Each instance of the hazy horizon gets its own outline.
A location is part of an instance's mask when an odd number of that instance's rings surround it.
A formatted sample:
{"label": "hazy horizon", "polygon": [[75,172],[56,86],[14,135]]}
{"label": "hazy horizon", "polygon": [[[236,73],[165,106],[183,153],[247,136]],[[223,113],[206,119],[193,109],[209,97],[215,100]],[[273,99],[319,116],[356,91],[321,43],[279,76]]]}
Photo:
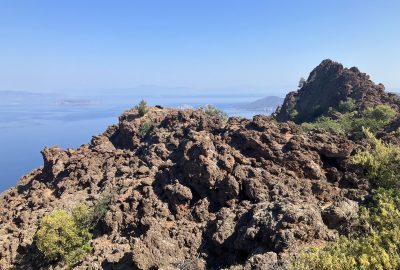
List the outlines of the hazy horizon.
{"label": "hazy horizon", "polygon": [[92,136],[104,132],[107,126],[118,123],[118,116],[128,109],[132,108],[144,97],[150,105],[159,105],[167,107],[197,107],[207,104],[212,104],[224,110],[231,116],[251,117],[256,114],[262,114],[271,113],[260,107],[243,107],[265,96],[261,94],[227,94],[215,93],[210,95],[203,93],[199,95],[181,94],[175,95],[150,92],[139,94],[135,91],[122,93],[107,92],[51,93],[6,92],[0,91],[0,150],[0,192],[16,184],[17,180],[23,175],[42,164],[42,158],[40,152],[45,146],[57,145],[63,148],[76,148],[85,143],[89,143]]}
{"label": "hazy horizon", "polygon": [[354,0],[350,1],[253,1],[249,4],[238,1],[184,1],[180,0],[162,1],[88,1],[31,1],[14,0],[3,4],[0,13],[0,33],[3,40],[0,44],[0,89],[13,91],[52,92],[85,91],[89,89],[119,89],[136,88],[142,85],[156,85],[163,87],[194,89],[230,89],[235,92],[244,92],[249,88],[281,95],[296,89],[299,78],[308,76],[309,72],[323,60],[327,58],[340,62],[347,67],[357,66],[361,71],[369,74],[375,83],[382,83],[389,89],[399,89],[400,37],[397,32],[400,27],[400,2],[393,0],[383,2]]}
{"label": "hazy horizon", "polygon": [[151,92],[151,93],[173,95],[199,95],[204,94],[209,95],[216,94],[214,95],[223,94],[244,95],[248,96],[253,94],[269,96],[279,96],[284,97],[287,93],[298,89],[297,83],[292,86],[287,86],[285,89],[265,87],[243,86],[221,87],[209,87],[205,88],[184,86],[166,86],[147,84],[121,88],[76,88],[54,89],[31,89],[27,88],[15,89],[4,89],[0,88],[1,91],[36,93],[61,94],[69,94],[67,93],[75,94],[106,93],[112,91],[116,94],[134,92],[139,95],[142,91],[145,94]]}
{"label": "hazy horizon", "polygon": [[[58,144],[62,147],[76,147],[89,141],[92,135],[103,131],[107,125],[117,122],[118,115],[144,98],[152,105],[173,106],[188,105],[196,107],[211,103],[233,115],[248,117],[266,110],[250,111],[240,105],[268,96],[284,97],[288,92],[296,90],[301,77],[307,78],[312,70],[326,58],[342,63],[347,68],[356,66],[376,83],[383,83],[388,91],[400,92],[400,37],[397,32],[400,27],[400,1],[340,0],[330,2],[317,0],[299,1],[290,0],[284,1],[192,0],[156,0],[152,1],[108,0],[40,0],[34,1],[14,0],[3,2],[0,11],[0,112],[0,172],[0,191],[14,184],[18,177],[41,164],[40,150],[46,145]],[[1,91],[21,91],[29,94],[12,97]],[[29,93],[47,94],[36,96]]]}

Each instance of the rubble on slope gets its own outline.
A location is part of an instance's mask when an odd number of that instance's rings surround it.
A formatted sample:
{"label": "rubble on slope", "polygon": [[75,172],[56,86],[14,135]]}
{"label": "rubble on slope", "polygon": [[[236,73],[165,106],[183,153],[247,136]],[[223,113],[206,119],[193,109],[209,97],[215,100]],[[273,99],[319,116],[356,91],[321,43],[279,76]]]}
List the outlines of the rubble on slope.
{"label": "rubble on slope", "polygon": [[[268,116],[256,116],[251,120],[235,117],[226,123],[199,110],[185,110],[152,108],[141,118],[136,110],[127,111],[119,118],[119,124],[108,128],[104,134],[93,137],[92,142],[77,149],[47,148],[43,150],[44,166],[23,177],[16,187],[2,194],[0,200],[0,269],[46,269],[31,242],[42,216],[56,209],[68,209],[80,202],[90,202],[113,190],[119,190],[113,196],[110,209],[94,231],[93,253],[73,269],[286,269],[290,256],[305,245],[331,241],[341,233],[347,233],[357,219],[358,204],[368,193],[368,182],[360,177],[348,160],[357,145],[341,135],[317,131],[305,133],[294,122],[278,123]],[[149,121],[154,126],[144,137],[139,134],[140,126]],[[59,269],[56,264],[50,269]]]}

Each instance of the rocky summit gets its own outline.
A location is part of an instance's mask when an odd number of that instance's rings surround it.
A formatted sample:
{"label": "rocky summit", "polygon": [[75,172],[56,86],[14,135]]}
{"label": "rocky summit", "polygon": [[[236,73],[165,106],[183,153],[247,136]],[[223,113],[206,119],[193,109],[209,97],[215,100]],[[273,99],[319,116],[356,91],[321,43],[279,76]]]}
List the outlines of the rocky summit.
{"label": "rocky summit", "polygon": [[356,101],[358,109],[360,110],[380,104],[389,104],[396,108],[400,107],[400,100],[396,94],[385,92],[385,88],[383,84],[376,84],[370,80],[369,74],[361,73],[357,67],[346,68],[341,64],[328,59],[324,61],[313,70],[306,81],[302,84],[300,89],[289,93],[286,97],[282,106],[276,112],[276,116],[279,121],[284,121],[291,120],[291,114],[295,111],[297,115],[297,122],[307,122],[312,121],[323,115],[327,115],[330,108],[337,108],[340,102],[350,98]]}
{"label": "rocky summit", "polygon": [[[4,192],[0,198],[0,269],[65,269],[59,264],[47,264],[35,246],[34,236],[38,229],[41,218],[57,209],[69,209],[81,202],[90,204],[106,194],[111,194],[109,209],[93,230],[92,251],[83,261],[73,266],[73,269],[246,269],[289,269],[292,256],[307,246],[320,245],[335,240],[340,234],[347,234],[357,225],[359,205],[369,193],[370,186],[357,167],[351,163],[351,157],[361,145],[340,134],[318,130],[304,132],[300,126],[292,122],[284,122],[294,107],[305,120],[315,104],[319,106],[321,114],[344,98],[353,97],[361,107],[371,103],[393,103],[393,96],[385,93],[383,86],[373,84],[366,75],[353,68],[348,70],[333,61],[325,61],[312,72],[305,85],[297,92],[290,93],[277,115],[278,122],[271,116],[258,115],[251,120],[232,116],[228,121],[208,114],[202,110],[150,108],[143,116],[135,109],[124,112],[119,118],[119,122],[77,149],[45,148],[42,152],[44,162],[43,166],[22,177],[16,187]],[[313,100],[304,98],[313,95]],[[145,123],[149,127],[143,131]]]}

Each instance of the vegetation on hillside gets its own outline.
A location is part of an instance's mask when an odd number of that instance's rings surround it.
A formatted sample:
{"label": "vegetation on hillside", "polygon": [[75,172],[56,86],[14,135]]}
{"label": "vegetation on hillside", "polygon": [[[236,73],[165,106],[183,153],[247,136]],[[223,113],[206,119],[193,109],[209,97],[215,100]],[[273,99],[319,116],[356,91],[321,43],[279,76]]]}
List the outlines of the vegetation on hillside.
{"label": "vegetation on hillside", "polygon": [[348,113],[352,112],[356,110],[356,105],[355,101],[351,98],[348,98],[348,99],[340,101],[338,107],[338,111],[341,113]]}
{"label": "vegetation on hillside", "polygon": [[365,233],[357,237],[347,236],[341,236],[337,242],[325,247],[315,247],[304,251],[293,261],[293,269],[300,270],[312,270],[316,269],[323,270],[395,270],[400,268],[400,191],[399,187],[400,171],[400,147],[396,145],[387,144],[375,138],[373,134],[368,129],[363,129],[368,142],[367,148],[357,153],[353,160],[355,164],[362,165],[365,169],[367,178],[378,188],[373,195],[373,199],[371,203],[360,210],[360,223]]}
{"label": "vegetation on hillside", "polygon": [[135,109],[139,110],[138,111],[139,116],[141,117],[145,115],[148,111],[147,102],[145,100],[141,100],[138,105],[135,106]]}
{"label": "vegetation on hillside", "polygon": [[298,88],[302,88],[306,83],[306,79],[305,81],[304,77],[301,77],[299,81]]}
{"label": "vegetation on hillside", "polygon": [[337,242],[324,248],[315,247],[301,253],[294,262],[293,269],[300,270],[376,270],[394,270],[399,269],[400,265],[400,194],[398,190],[388,190],[380,189],[374,195],[373,202],[366,208],[362,208],[360,215],[360,220],[367,232],[365,236],[357,237],[340,237]]}
{"label": "vegetation on hillside", "polygon": [[142,124],[139,128],[139,133],[140,137],[144,138],[149,132],[153,129],[154,125],[152,122],[146,122]]}
{"label": "vegetation on hillside", "polygon": [[228,119],[228,114],[212,105],[208,104],[199,108],[202,110],[208,115],[212,117],[216,117],[223,121],[227,121]]}
{"label": "vegetation on hillside", "polygon": [[90,242],[92,238],[92,234],[90,233],[88,228],[82,227],[72,214],[67,212],[64,210],[56,210],[42,219],[40,223],[40,228],[35,235],[37,248],[42,252],[45,257],[49,262],[61,260],[69,265],[72,265],[82,260],[92,249]]}
{"label": "vegetation on hillside", "polygon": [[35,242],[38,249],[44,256],[49,263],[56,262],[61,262],[71,266],[83,260],[85,256],[89,254],[92,250],[91,241],[93,236],[91,232],[100,220],[107,212],[111,197],[111,195],[107,195],[96,202],[90,207],[86,204],[82,203],[75,206],[71,211],[61,210],[56,210],[45,216],[41,219],[39,229],[35,235]]}
{"label": "vegetation on hillside", "polygon": [[388,105],[379,105],[373,108],[368,108],[361,114],[354,110],[355,108],[355,103],[350,98],[348,100],[341,102],[338,107],[338,111],[330,110],[330,114],[338,114],[335,118],[324,116],[319,117],[317,120],[311,123],[303,123],[302,126],[305,130],[321,129],[328,130],[332,130],[339,133],[349,135],[355,138],[361,138],[363,134],[363,128],[367,128],[374,134],[385,127],[387,125],[396,117],[396,111]]}
{"label": "vegetation on hillside", "polygon": [[387,188],[398,188],[400,181],[400,146],[385,143],[378,139],[368,130],[364,129],[365,136],[369,142],[366,149],[357,153],[353,159],[353,163],[362,165],[365,169],[367,177],[371,183],[375,184],[375,186]]}

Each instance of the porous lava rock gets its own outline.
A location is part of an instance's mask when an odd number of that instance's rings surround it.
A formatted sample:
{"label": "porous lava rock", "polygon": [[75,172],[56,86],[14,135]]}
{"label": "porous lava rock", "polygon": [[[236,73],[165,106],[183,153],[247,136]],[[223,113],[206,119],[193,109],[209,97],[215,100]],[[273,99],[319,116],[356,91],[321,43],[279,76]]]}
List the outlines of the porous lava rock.
{"label": "porous lava rock", "polygon": [[[271,117],[258,115],[251,120],[232,116],[227,122],[198,110],[165,109],[154,107],[142,118],[134,108],[122,114],[117,125],[110,126],[103,134],[94,136],[91,142],[76,149],[44,148],[43,153],[44,165],[21,178],[17,186],[1,194],[0,201],[0,269],[61,269],[58,265],[45,265],[33,242],[41,218],[55,209],[68,209],[81,202],[91,203],[105,194],[113,194],[108,212],[94,230],[93,252],[73,269],[287,269],[292,255],[306,245],[334,240],[339,234],[350,230],[357,217],[358,205],[368,193],[369,185],[351,164],[349,158],[355,150],[356,144],[339,134],[316,131],[305,133],[294,122],[278,123]],[[336,80],[347,80],[348,74],[364,76],[354,70],[345,70],[335,63],[325,62],[309,78],[307,87],[321,85],[319,71],[329,74],[333,70],[341,74]],[[139,128],[145,123],[151,123],[152,127],[146,135]],[[371,92],[381,88],[371,84]],[[354,96],[359,92],[353,87]],[[282,111],[281,118],[286,119]]]}
{"label": "porous lava rock", "polygon": [[366,73],[362,73],[357,67],[346,68],[341,64],[328,59],[321,62],[310,74],[306,81],[299,90],[291,92],[287,95],[282,106],[278,108],[275,114],[278,121],[294,120],[299,123],[304,122],[311,122],[322,115],[327,115],[330,108],[336,109],[341,101],[351,98],[356,101],[356,106],[358,111],[362,111],[366,108],[375,106],[381,104],[387,104],[399,111],[400,99],[396,94],[385,92],[385,88],[383,84],[375,84]]}

